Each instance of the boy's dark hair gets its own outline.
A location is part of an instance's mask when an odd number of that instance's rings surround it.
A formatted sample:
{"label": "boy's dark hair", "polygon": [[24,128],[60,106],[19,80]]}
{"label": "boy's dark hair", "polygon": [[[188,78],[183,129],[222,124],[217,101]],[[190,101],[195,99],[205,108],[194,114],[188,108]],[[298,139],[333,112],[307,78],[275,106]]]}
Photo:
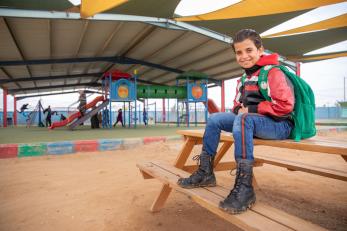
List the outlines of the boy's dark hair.
{"label": "boy's dark hair", "polygon": [[235,35],[233,39],[232,47],[235,53],[235,48],[234,44],[237,43],[241,42],[247,39],[249,39],[254,42],[255,45],[258,49],[262,47],[262,41],[260,36],[255,30],[251,29],[243,29],[239,31],[235,34]]}

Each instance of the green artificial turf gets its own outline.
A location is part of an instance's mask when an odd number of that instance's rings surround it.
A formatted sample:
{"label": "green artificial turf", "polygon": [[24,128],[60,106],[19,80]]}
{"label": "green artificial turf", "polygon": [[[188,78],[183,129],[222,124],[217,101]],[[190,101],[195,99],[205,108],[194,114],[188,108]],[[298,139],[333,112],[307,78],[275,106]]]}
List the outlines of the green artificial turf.
{"label": "green artificial turf", "polygon": [[27,128],[19,126],[20,127],[14,127],[0,128],[0,144],[15,143],[26,143],[49,142],[63,141],[80,140],[110,139],[117,138],[129,138],[151,136],[172,136],[177,135],[175,130],[184,129],[203,129],[204,126],[197,127],[193,126],[189,128],[185,127],[177,127],[174,125],[166,126],[168,125],[160,125],[144,127],[143,125],[137,126],[137,128],[124,128],[118,127],[110,129],[92,129],[88,125],[84,126],[79,126],[75,131],[71,131],[66,127],[57,128],[53,130],[48,130],[47,128],[33,127]]}

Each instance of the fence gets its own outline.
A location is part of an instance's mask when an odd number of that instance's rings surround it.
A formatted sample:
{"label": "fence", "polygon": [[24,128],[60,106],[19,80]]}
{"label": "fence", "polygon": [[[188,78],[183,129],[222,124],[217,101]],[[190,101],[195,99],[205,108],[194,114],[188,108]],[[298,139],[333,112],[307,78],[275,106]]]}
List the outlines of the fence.
{"label": "fence", "polygon": [[[339,107],[316,107],[316,119],[342,119],[342,109]],[[162,111],[148,111],[147,114],[149,124],[156,122],[159,123],[164,123]],[[165,120],[166,123],[177,123],[177,115],[176,111],[166,111],[166,115]],[[26,125],[27,116],[31,111],[26,111],[23,113],[17,113],[17,125]],[[68,113],[66,110],[60,111],[54,110],[58,112],[52,116],[52,122],[59,121],[60,119],[60,114],[62,114],[66,117],[68,117]],[[202,123],[205,122],[205,114],[203,110],[199,110],[196,114],[198,123]],[[143,124],[143,116],[142,111],[137,111],[137,124]],[[189,119],[191,124],[193,125],[195,121],[195,112],[193,111],[189,113]],[[8,125],[11,125],[13,122],[13,112],[8,112],[7,115],[8,121]],[[187,115],[180,113],[180,123],[186,123]],[[124,120],[127,125],[128,123],[129,113],[128,111],[124,113]],[[112,122],[115,123],[118,113],[113,111],[112,114]],[[4,112],[0,111],[0,127],[3,123],[3,113]],[[135,118],[134,111],[131,114],[131,123],[134,123]],[[36,125],[38,124],[38,117],[37,115],[33,124]],[[45,115],[42,114],[41,116],[43,124],[45,122]],[[89,120],[84,124],[90,124]],[[232,110],[228,109],[226,110],[230,112]]]}

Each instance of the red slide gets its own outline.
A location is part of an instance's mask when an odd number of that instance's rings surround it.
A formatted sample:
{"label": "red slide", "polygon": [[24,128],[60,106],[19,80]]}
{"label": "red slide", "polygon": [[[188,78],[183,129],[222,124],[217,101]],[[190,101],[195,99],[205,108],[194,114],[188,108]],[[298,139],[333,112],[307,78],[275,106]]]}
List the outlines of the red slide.
{"label": "red slide", "polygon": [[[81,112],[77,112],[71,115],[66,119],[62,121],[54,122],[50,128],[48,129],[55,129],[53,128],[64,126],[70,123],[77,118],[79,118],[81,114],[79,113]],[[104,96],[99,96],[90,102],[91,103],[86,104],[86,109],[92,108],[93,107],[100,101],[105,101]]]}
{"label": "red slide", "polygon": [[220,112],[220,110],[218,106],[216,104],[212,99],[208,99],[208,112],[211,114],[215,113]]}

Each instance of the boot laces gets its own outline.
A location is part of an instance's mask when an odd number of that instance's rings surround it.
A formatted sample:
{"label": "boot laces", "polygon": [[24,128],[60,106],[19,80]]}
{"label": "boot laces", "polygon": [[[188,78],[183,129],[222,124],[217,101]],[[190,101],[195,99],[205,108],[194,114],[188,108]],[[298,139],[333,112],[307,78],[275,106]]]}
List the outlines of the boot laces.
{"label": "boot laces", "polygon": [[[242,175],[241,173],[241,169],[240,171],[239,166],[236,170],[236,174],[234,186],[230,193],[229,193],[228,197],[236,196],[234,197],[239,198],[240,194],[239,195],[239,191],[241,187],[243,179],[240,179],[245,176],[244,172]],[[232,170],[229,172],[231,173],[234,171]]]}
{"label": "boot laces", "polygon": [[[232,176],[236,176],[237,172],[237,171],[236,167],[235,169],[230,170],[229,174]],[[234,174],[234,172],[235,172],[235,173]]]}
{"label": "boot laces", "polygon": [[200,155],[196,155],[191,159],[195,161],[196,161],[198,166],[200,165],[200,157],[201,159]]}
{"label": "boot laces", "polygon": [[[192,175],[188,178],[190,179],[197,175],[201,175],[199,176],[203,175],[203,171],[199,168],[201,167],[199,167],[196,171],[192,173]],[[191,159],[195,161],[196,161],[197,165],[200,166],[200,162],[201,157],[200,155],[196,155]]]}
{"label": "boot laces", "polygon": [[241,173],[239,170],[237,173],[233,190],[232,189],[229,195],[233,195],[237,196],[239,195],[239,191],[242,183],[241,181],[243,180],[240,179]]}

